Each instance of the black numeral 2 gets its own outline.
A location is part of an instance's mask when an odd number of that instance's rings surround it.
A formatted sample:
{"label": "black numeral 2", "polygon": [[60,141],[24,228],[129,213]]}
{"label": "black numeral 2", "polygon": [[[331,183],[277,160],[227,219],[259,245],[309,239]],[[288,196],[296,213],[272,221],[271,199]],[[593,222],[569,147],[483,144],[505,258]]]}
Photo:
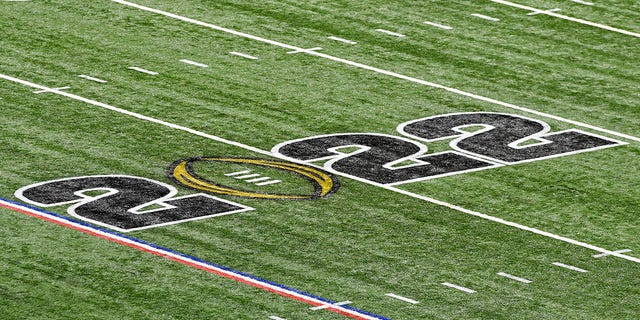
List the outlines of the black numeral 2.
{"label": "black numeral 2", "polygon": [[532,161],[595,150],[625,143],[574,129],[551,133],[549,125],[541,121],[509,114],[481,112],[479,113],[460,113],[443,115],[411,121],[398,126],[398,130],[401,134],[417,139],[428,141],[452,139],[450,146],[454,150],[426,155],[427,147],[411,140],[394,136],[368,133],[354,133],[325,135],[284,142],[274,147],[273,152],[293,159],[311,162],[327,160],[324,167],[352,177],[382,184],[398,184],[523,162]]}
{"label": "black numeral 2", "polygon": [[87,221],[124,232],[144,229],[187,221],[251,210],[252,208],[204,194],[176,197],[177,191],[173,186],[149,179],[131,176],[113,175],[78,177],[49,181],[27,186],[16,191],[16,196],[26,202],[42,207],[47,207],[65,205],[71,205],[68,209],[69,214]]}

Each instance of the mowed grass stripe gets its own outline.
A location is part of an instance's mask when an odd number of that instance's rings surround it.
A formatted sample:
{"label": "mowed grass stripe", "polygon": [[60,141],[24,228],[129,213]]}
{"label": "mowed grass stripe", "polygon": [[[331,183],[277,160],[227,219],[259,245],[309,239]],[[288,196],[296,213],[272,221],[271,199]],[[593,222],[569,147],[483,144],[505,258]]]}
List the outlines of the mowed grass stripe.
{"label": "mowed grass stripe", "polygon": [[[371,301],[375,309],[385,311],[395,319],[414,319],[418,318],[451,319],[462,312],[480,318],[496,318],[502,316],[527,318],[531,316],[531,309],[527,303],[506,303],[498,308],[495,304],[496,299],[503,301],[512,301],[514,286],[496,279],[495,272],[502,270],[539,280],[535,287],[517,291],[521,299],[546,306],[539,316],[562,315],[574,315],[578,317],[632,319],[637,310],[636,306],[624,300],[616,301],[617,308],[611,311],[610,302],[620,292],[627,292],[631,298],[634,269],[622,260],[606,257],[599,260],[591,259],[592,252],[513,231],[506,236],[496,230],[502,229],[495,225],[475,219],[470,220],[456,213],[438,209],[426,203],[420,204],[408,198],[399,198],[373,188],[344,180],[349,184],[334,197],[321,204],[260,204],[260,215],[248,215],[215,221],[208,221],[138,234],[146,239],[157,239],[156,243],[166,243],[187,252],[193,252],[216,261],[231,261],[230,265],[241,266],[240,270],[249,270],[265,275],[270,279],[284,279],[283,283],[292,283],[305,288],[312,287],[311,291],[320,290],[343,300],[358,301]],[[384,127],[379,124],[396,121],[397,113],[407,114],[405,120],[440,112],[429,104],[422,106],[417,102],[414,106],[410,101],[427,102],[427,98],[422,99],[410,89],[410,85],[396,86],[382,78],[354,72],[352,78],[346,77],[344,72],[337,70],[330,71],[329,64],[299,55],[275,64],[279,56],[259,46],[247,46],[262,57],[265,52],[267,60],[262,61],[263,66],[270,65],[274,72],[272,78],[256,64],[249,73],[227,59],[218,59],[218,55],[227,55],[229,51],[239,49],[233,45],[226,47],[214,47],[223,43],[217,35],[211,38],[203,32],[169,23],[165,25],[162,20],[144,16],[138,20],[134,19],[135,15],[123,14],[122,18],[127,17],[127,28],[123,30],[124,20],[116,21],[102,17],[95,17],[102,34],[107,35],[110,31],[135,30],[142,36],[149,29],[164,33],[177,32],[174,38],[157,35],[152,42],[170,46],[181,38],[181,48],[189,48],[189,55],[160,59],[144,65],[163,72],[163,78],[150,81],[147,77],[140,75],[132,79],[133,72],[121,70],[131,65],[143,64],[136,60],[119,61],[117,54],[109,59],[105,56],[91,58],[91,46],[74,49],[87,53],[70,64],[65,58],[57,59],[65,68],[56,68],[54,63],[43,63],[37,59],[28,58],[31,54],[38,55],[37,46],[32,46],[19,58],[5,58],[7,68],[15,75],[60,87],[66,83],[48,82],[68,76],[72,77],[83,72],[103,76],[107,72],[110,83],[103,86],[87,83],[74,83],[72,93],[126,107],[137,112],[176,123],[185,124],[204,132],[226,132],[237,141],[250,141],[251,145],[267,148],[275,141],[281,141],[291,136],[301,137],[318,132],[330,133],[351,128],[366,129],[377,125],[376,130]],[[10,142],[5,144],[2,171],[7,180],[3,194],[11,194],[13,188],[44,179],[89,172],[106,173],[116,171],[162,178],[162,166],[178,157],[205,154],[225,154],[229,152],[245,156],[252,154],[218,144],[167,129],[159,128],[153,124],[141,124],[138,120],[124,121],[124,116],[111,115],[105,110],[99,111],[46,93],[36,99],[27,92],[18,96],[12,86],[0,87],[1,97],[0,103],[5,111],[3,135]],[[602,241],[617,249],[629,247],[637,250],[636,242],[630,241],[629,246],[622,242],[609,241],[618,235],[626,235],[620,239],[629,239],[627,234],[633,234],[633,216],[628,217],[626,224],[621,224],[604,205],[596,205],[598,215],[587,212],[575,217],[563,214],[563,207],[572,212],[581,212],[581,208],[595,205],[595,201],[580,197],[585,193],[585,186],[579,178],[590,179],[589,190],[598,190],[606,184],[623,191],[625,184],[616,179],[605,182],[606,177],[618,177],[611,171],[618,165],[605,163],[606,156],[612,156],[611,161],[625,163],[632,167],[634,162],[624,161],[626,156],[632,157],[634,148],[615,149],[610,152],[596,153],[514,168],[491,173],[487,172],[476,174],[472,177],[461,177],[427,183],[418,193],[423,194],[440,194],[446,192],[452,197],[444,197],[455,203],[470,203],[469,208],[479,208],[478,203],[486,205],[487,211],[495,212],[502,217],[501,212],[519,211],[523,214],[514,221],[530,221],[527,216],[541,218],[533,225],[557,230],[553,223],[579,238],[585,236],[596,242]],[[263,308],[266,314],[262,314],[259,308],[252,308],[252,299],[245,300],[248,315],[240,314],[231,307],[226,310],[220,305],[226,298],[228,294],[217,292],[214,299],[205,294],[199,299],[191,299],[190,319],[208,318],[213,315],[223,318],[246,319],[264,318],[270,313],[289,319],[307,318],[304,313],[294,317],[288,312],[279,312],[279,303],[271,303],[277,310]],[[174,70],[175,61],[184,57],[192,57],[213,66],[220,61],[230,66],[224,73],[237,73],[229,85],[225,85],[222,78],[216,75],[221,69],[200,70],[183,76],[177,76],[175,71],[190,72],[195,68],[184,66]],[[483,293],[471,301],[460,303],[455,295],[437,288],[442,281],[465,284]],[[535,189],[542,191],[558,191],[559,196],[546,198],[549,207],[545,209],[525,200],[517,201],[510,195]],[[375,297],[393,292],[428,302],[417,308],[410,308],[387,301],[377,301]],[[446,105],[450,109],[442,108],[446,113],[469,105],[470,110],[486,108],[483,104],[470,103],[464,99],[452,99],[436,93],[430,98]],[[309,74],[299,86],[293,85],[274,73],[285,63],[301,68],[299,72],[292,71],[288,74]],[[93,36],[94,43],[126,56],[130,51],[127,44],[105,38]],[[335,91],[335,83],[348,84],[357,77],[361,85],[353,87],[370,94],[359,94],[354,92],[352,100],[336,98],[336,94],[346,93],[350,90]],[[547,268],[554,261],[562,261],[572,265],[583,266],[595,274],[584,277],[568,273],[562,268]],[[137,307],[144,314],[144,303],[135,302],[140,296],[156,299],[155,295],[138,291],[137,295],[126,296],[128,302],[122,302],[122,311]],[[226,8],[210,15],[211,19],[226,16],[240,21],[244,13],[229,6],[229,2],[220,2]],[[526,77],[516,81],[523,94],[533,95],[541,89]],[[5,279],[11,279],[15,273],[13,256],[21,256],[17,247],[5,251],[4,256],[12,267]],[[286,97],[309,97],[295,100],[302,102],[297,106],[283,106],[281,100],[268,100],[275,96]],[[107,129],[113,133],[113,139],[103,132],[102,125],[91,119],[110,118],[111,127]],[[247,134],[250,127],[268,131],[273,137],[262,137],[258,139]],[[81,16],[93,16],[90,12],[102,10],[100,3],[77,7],[85,8]],[[325,109],[314,109],[323,115],[313,114],[315,99],[319,103],[334,104],[335,112]],[[548,179],[549,183],[544,180],[554,172],[558,176],[571,174],[574,178],[563,184],[560,179]],[[30,134],[19,125],[23,122],[44,125]],[[211,110],[225,109],[228,103],[230,109],[235,109],[243,116],[235,117],[224,112],[215,113]],[[88,121],[85,127],[63,120],[67,117],[80,117]],[[269,24],[272,20],[258,10],[255,16],[264,19],[271,28],[270,32],[277,32],[277,24]],[[185,293],[179,289],[177,293],[166,300],[186,306],[180,299]],[[598,228],[590,223],[595,219],[607,220],[611,228]],[[2,233],[20,235],[21,224],[12,222],[8,227],[12,232]],[[397,52],[388,51],[390,61],[405,56],[401,53],[402,47],[398,45]],[[633,200],[634,191],[630,190],[630,197],[619,197],[620,201],[611,204],[624,208],[626,199]],[[370,98],[383,92],[397,104],[384,104],[385,99]],[[574,88],[592,88],[595,94],[601,94],[598,88],[585,83],[576,83]],[[214,87],[216,96],[229,91],[228,100],[217,100],[209,89]],[[334,84],[310,80],[322,76],[332,76]],[[310,318],[332,319],[330,313],[312,314]],[[403,99],[393,99],[405,94],[404,103],[422,109],[413,111],[402,104]],[[11,310],[27,310],[36,303],[25,302],[22,308],[11,307]],[[305,29],[298,34],[310,41],[311,35],[306,33],[316,31]],[[193,98],[200,92],[210,93],[211,99]],[[540,45],[542,51],[548,50],[550,42],[543,39]],[[33,150],[42,150],[47,157],[35,158]],[[557,71],[572,76],[568,64]],[[21,34],[26,45],[35,33]],[[503,70],[511,70],[516,67],[508,58],[503,63],[509,65]],[[274,123],[291,122],[290,127],[276,128]],[[99,282],[107,275],[95,275],[94,279],[83,282]],[[170,139],[163,144],[152,135],[161,135]],[[11,61],[25,61],[21,65],[24,69],[17,70]],[[548,70],[542,68],[540,78],[550,79]],[[124,143],[115,140],[128,141],[131,152],[116,152],[126,149]],[[247,91],[253,90],[255,94],[241,93],[236,87],[246,87]],[[165,314],[180,318],[178,313],[164,308]],[[243,123],[251,113],[257,120],[247,124]],[[413,58],[405,61],[408,69],[415,67]],[[52,26],[51,37],[57,33],[52,19],[46,19]],[[514,33],[510,37],[515,49],[519,43]],[[234,129],[218,120],[228,117]],[[45,55],[55,53],[57,46],[50,46]],[[83,32],[92,30],[91,24],[83,23]],[[60,39],[74,44],[73,38],[78,34]],[[244,110],[243,103],[254,105],[252,111]],[[48,4],[47,9],[53,9],[51,17],[59,4]],[[457,8],[454,4],[442,3],[439,7]],[[621,91],[609,93],[611,97],[624,96]],[[339,121],[329,122],[329,114],[339,117]],[[463,57],[472,53],[465,51],[452,56]],[[167,292],[167,288],[160,283],[156,290]],[[554,30],[560,23],[554,23],[544,29]],[[633,168],[627,168],[626,175],[635,176]],[[204,21],[208,21],[207,10],[201,10]],[[179,118],[177,114],[196,115],[191,118]],[[443,69],[454,70],[462,66],[443,66]],[[156,82],[161,83],[167,92],[160,92]],[[26,46],[15,42],[10,48],[21,48]],[[18,284],[15,288],[34,288],[26,284]],[[75,64],[82,72],[66,69]],[[323,73],[311,64],[328,68]],[[94,163],[98,158],[95,154],[103,154],[105,159]],[[305,119],[317,119],[316,123],[309,125]],[[40,314],[55,315],[55,311],[48,310]],[[371,50],[372,57],[380,54],[380,50]],[[113,30],[105,31],[104,25],[113,25]],[[280,88],[289,85],[293,88],[289,92]],[[92,73],[92,64],[102,72]],[[265,82],[265,88],[256,84],[257,80]],[[359,42],[364,48],[371,49],[366,42]],[[561,44],[558,50],[564,50],[569,44]],[[612,58],[607,64],[614,65],[617,58]],[[9,30],[8,37],[20,33]],[[33,115],[22,121],[16,121],[26,115]],[[55,123],[68,123],[68,129]],[[109,272],[115,272],[122,268],[112,267]],[[617,192],[613,192],[604,199],[609,200]],[[50,117],[48,113],[56,112],[57,118]],[[514,178],[512,187],[505,182]],[[459,78],[473,83],[473,78]],[[535,198],[542,205],[546,199]],[[610,83],[619,88],[620,81]],[[349,59],[357,61],[375,61],[363,59]],[[320,90],[324,96],[312,94]],[[331,203],[335,204],[328,210],[325,206]],[[127,32],[118,32],[122,39]],[[410,32],[411,39],[415,39],[415,32]],[[36,112],[40,106],[47,111]],[[272,5],[285,6],[281,1]],[[73,12],[70,2],[67,12]],[[248,4],[247,8],[263,4]],[[19,141],[32,147],[22,147]],[[71,243],[60,238],[59,243]],[[179,286],[189,286],[189,280]],[[66,303],[53,298],[62,306]],[[587,299],[597,295],[599,300]],[[304,88],[305,83],[315,90]],[[576,292],[571,296],[567,296],[566,292]],[[382,14],[381,19],[387,19],[388,15]],[[246,28],[251,28],[251,23],[245,23]],[[289,129],[290,134],[279,134]],[[62,163],[73,163],[62,168]],[[33,239],[32,243],[38,243],[42,240]],[[32,73],[36,66],[42,69]],[[397,110],[393,114],[384,110]],[[344,117],[345,113],[351,113],[351,117]],[[34,19],[33,28],[39,24]],[[457,27],[465,24],[459,23],[453,23]],[[524,57],[527,52],[517,52]],[[187,76],[193,81],[183,81]],[[611,49],[603,46],[603,52]],[[328,34],[321,33],[323,40]],[[565,128],[554,123],[554,127]],[[627,208],[632,208],[632,204],[626,204]],[[39,120],[56,119],[48,122]],[[176,95],[172,100],[170,92]],[[372,112],[371,116],[362,111]],[[389,86],[386,91],[381,86]],[[631,96],[626,101],[634,101]],[[36,165],[40,170],[32,170]],[[608,170],[598,170],[599,166]],[[378,223],[385,227],[375,227]],[[13,311],[17,315],[25,313]],[[588,310],[582,307],[589,304]],[[624,67],[630,71],[634,68]]]}
{"label": "mowed grass stripe", "polygon": [[171,13],[122,0],[111,0],[111,1],[161,15],[235,35],[289,49],[295,52],[301,52],[333,61],[398,78],[423,85],[441,89],[457,94],[498,105],[508,108],[529,113],[586,128],[596,131],[635,141],[640,143],[640,137],[638,137],[602,128],[581,122],[523,107],[513,104],[482,96],[454,88],[449,87],[439,84],[411,77],[394,72],[370,66],[360,63],[322,53],[315,50],[308,50],[276,41],[241,32]]}

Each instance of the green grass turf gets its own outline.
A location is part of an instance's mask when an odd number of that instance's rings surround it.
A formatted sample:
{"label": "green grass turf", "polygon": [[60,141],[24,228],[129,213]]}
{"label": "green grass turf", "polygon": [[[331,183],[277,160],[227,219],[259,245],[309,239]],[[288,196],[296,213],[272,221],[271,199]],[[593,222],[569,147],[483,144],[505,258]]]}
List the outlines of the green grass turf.
{"label": "green grass turf", "polygon": [[[596,252],[532,234],[343,177],[339,192],[320,201],[273,201],[227,198],[255,208],[250,212],[130,233],[135,237],[336,301],[351,300],[352,306],[394,319],[635,319],[640,311],[637,286],[638,264],[613,257],[592,259]],[[0,72],[51,87],[71,86],[71,93],[266,150],[281,142],[314,135],[347,132],[396,134],[396,125],[409,120],[446,113],[487,111],[526,114],[480,101],[303,54],[287,55],[286,50],[105,1],[37,1],[22,3],[0,2]],[[410,1],[392,5],[385,1],[175,1],[143,1],[139,3],[300,47],[324,47],[321,52],[639,137],[638,39],[542,15],[528,17],[525,11],[485,1]],[[271,314],[288,319],[342,319],[327,311],[310,312],[306,305],[4,209],[0,213],[0,305],[5,319],[267,319]],[[1,197],[15,200],[14,191],[21,187],[46,180],[97,174],[128,174],[170,183],[164,169],[176,159],[205,155],[265,157],[259,154],[130,117],[53,94],[32,95],[34,89],[0,79],[0,151]],[[620,147],[404,185],[400,188],[515,222],[611,249],[640,249],[637,233],[639,146],[637,142]],[[616,1],[589,7],[562,1],[527,1],[527,5],[542,8],[563,7],[562,13],[638,32],[638,4],[632,1]],[[495,275],[502,270],[534,281],[527,286]],[[584,275],[550,265],[556,260],[590,270]],[[383,296],[389,291],[421,301],[415,306]],[[447,281],[478,290],[470,295],[440,285]],[[357,41],[355,47],[326,39],[330,34]],[[454,26],[454,30],[440,30],[421,23],[426,20]],[[478,12],[501,18],[499,24],[469,16]],[[156,77],[126,69],[133,65],[160,72]],[[229,55],[232,50],[259,56],[257,62]],[[378,27],[408,35],[401,39],[375,32]],[[568,124],[537,117],[558,130],[573,128]],[[84,73],[109,81],[102,85],[76,77]],[[178,62],[184,58],[208,64],[206,70]],[[65,206],[50,209],[65,215]],[[180,195],[194,192],[179,186]]]}

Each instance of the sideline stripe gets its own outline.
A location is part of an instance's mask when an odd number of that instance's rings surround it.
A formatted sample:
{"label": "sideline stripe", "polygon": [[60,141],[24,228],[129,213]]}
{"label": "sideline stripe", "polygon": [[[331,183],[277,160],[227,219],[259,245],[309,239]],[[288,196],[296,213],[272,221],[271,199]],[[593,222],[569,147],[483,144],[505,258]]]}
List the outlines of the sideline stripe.
{"label": "sideline stripe", "polygon": [[640,38],[640,33],[637,33],[605,25],[582,19],[572,17],[560,14],[553,12],[535,8],[511,2],[503,0],[491,0],[491,1],[513,7],[531,11],[539,12],[540,14],[544,14],[558,18],[591,26],[606,30],[615,32]]}
{"label": "sideline stripe", "polygon": [[[462,207],[429,197],[387,185],[377,183],[341,173],[334,170],[327,170],[333,173],[350,178],[358,181],[402,194],[463,213],[487,220],[495,222],[539,235],[596,251],[637,263],[640,263],[640,258],[630,256],[566,237],[537,229],[471,210]],[[192,134],[198,136],[234,146],[265,155],[278,158],[296,163],[308,164],[298,160],[292,159],[267,151],[231,140],[226,139],[189,128],[119,108],[103,103],[63,91],[50,91],[53,93],[133,117],[138,119],[147,121]],[[44,90],[52,90],[50,88],[0,73],[0,78],[34,88]]]}
{"label": "sideline stripe", "polygon": [[230,29],[171,13],[122,0],[109,0],[111,1],[145,11],[163,15],[175,19],[212,29],[272,45],[307,54],[367,70],[423,85],[444,90],[453,93],[500,106],[533,114],[597,131],[624,138],[633,141],[640,142],[640,138],[630,135],[572,120],[505,102],[449,87],[439,84],[415,78],[348,60],[329,55],[315,51],[311,51],[298,47]]}
{"label": "sideline stripe", "polygon": [[376,319],[387,320],[383,317],[347,306],[338,305],[334,302],[288,287],[219,265],[209,262],[135,238],[118,234],[109,230],[101,229],[79,221],[9,200],[0,198],[0,206],[13,211],[21,213],[66,227],[97,237],[149,253],[226,278],[302,302],[315,306],[327,306],[326,309],[355,319],[370,320]]}

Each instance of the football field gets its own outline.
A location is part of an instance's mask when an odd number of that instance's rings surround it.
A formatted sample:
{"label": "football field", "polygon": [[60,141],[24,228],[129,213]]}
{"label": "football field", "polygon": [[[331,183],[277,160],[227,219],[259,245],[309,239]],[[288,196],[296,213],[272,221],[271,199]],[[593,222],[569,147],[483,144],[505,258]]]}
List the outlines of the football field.
{"label": "football field", "polygon": [[0,319],[407,319],[639,319],[640,311],[640,2],[632,0],[462,0],[458,1],[186,0],[0,0],[0,283]]}

